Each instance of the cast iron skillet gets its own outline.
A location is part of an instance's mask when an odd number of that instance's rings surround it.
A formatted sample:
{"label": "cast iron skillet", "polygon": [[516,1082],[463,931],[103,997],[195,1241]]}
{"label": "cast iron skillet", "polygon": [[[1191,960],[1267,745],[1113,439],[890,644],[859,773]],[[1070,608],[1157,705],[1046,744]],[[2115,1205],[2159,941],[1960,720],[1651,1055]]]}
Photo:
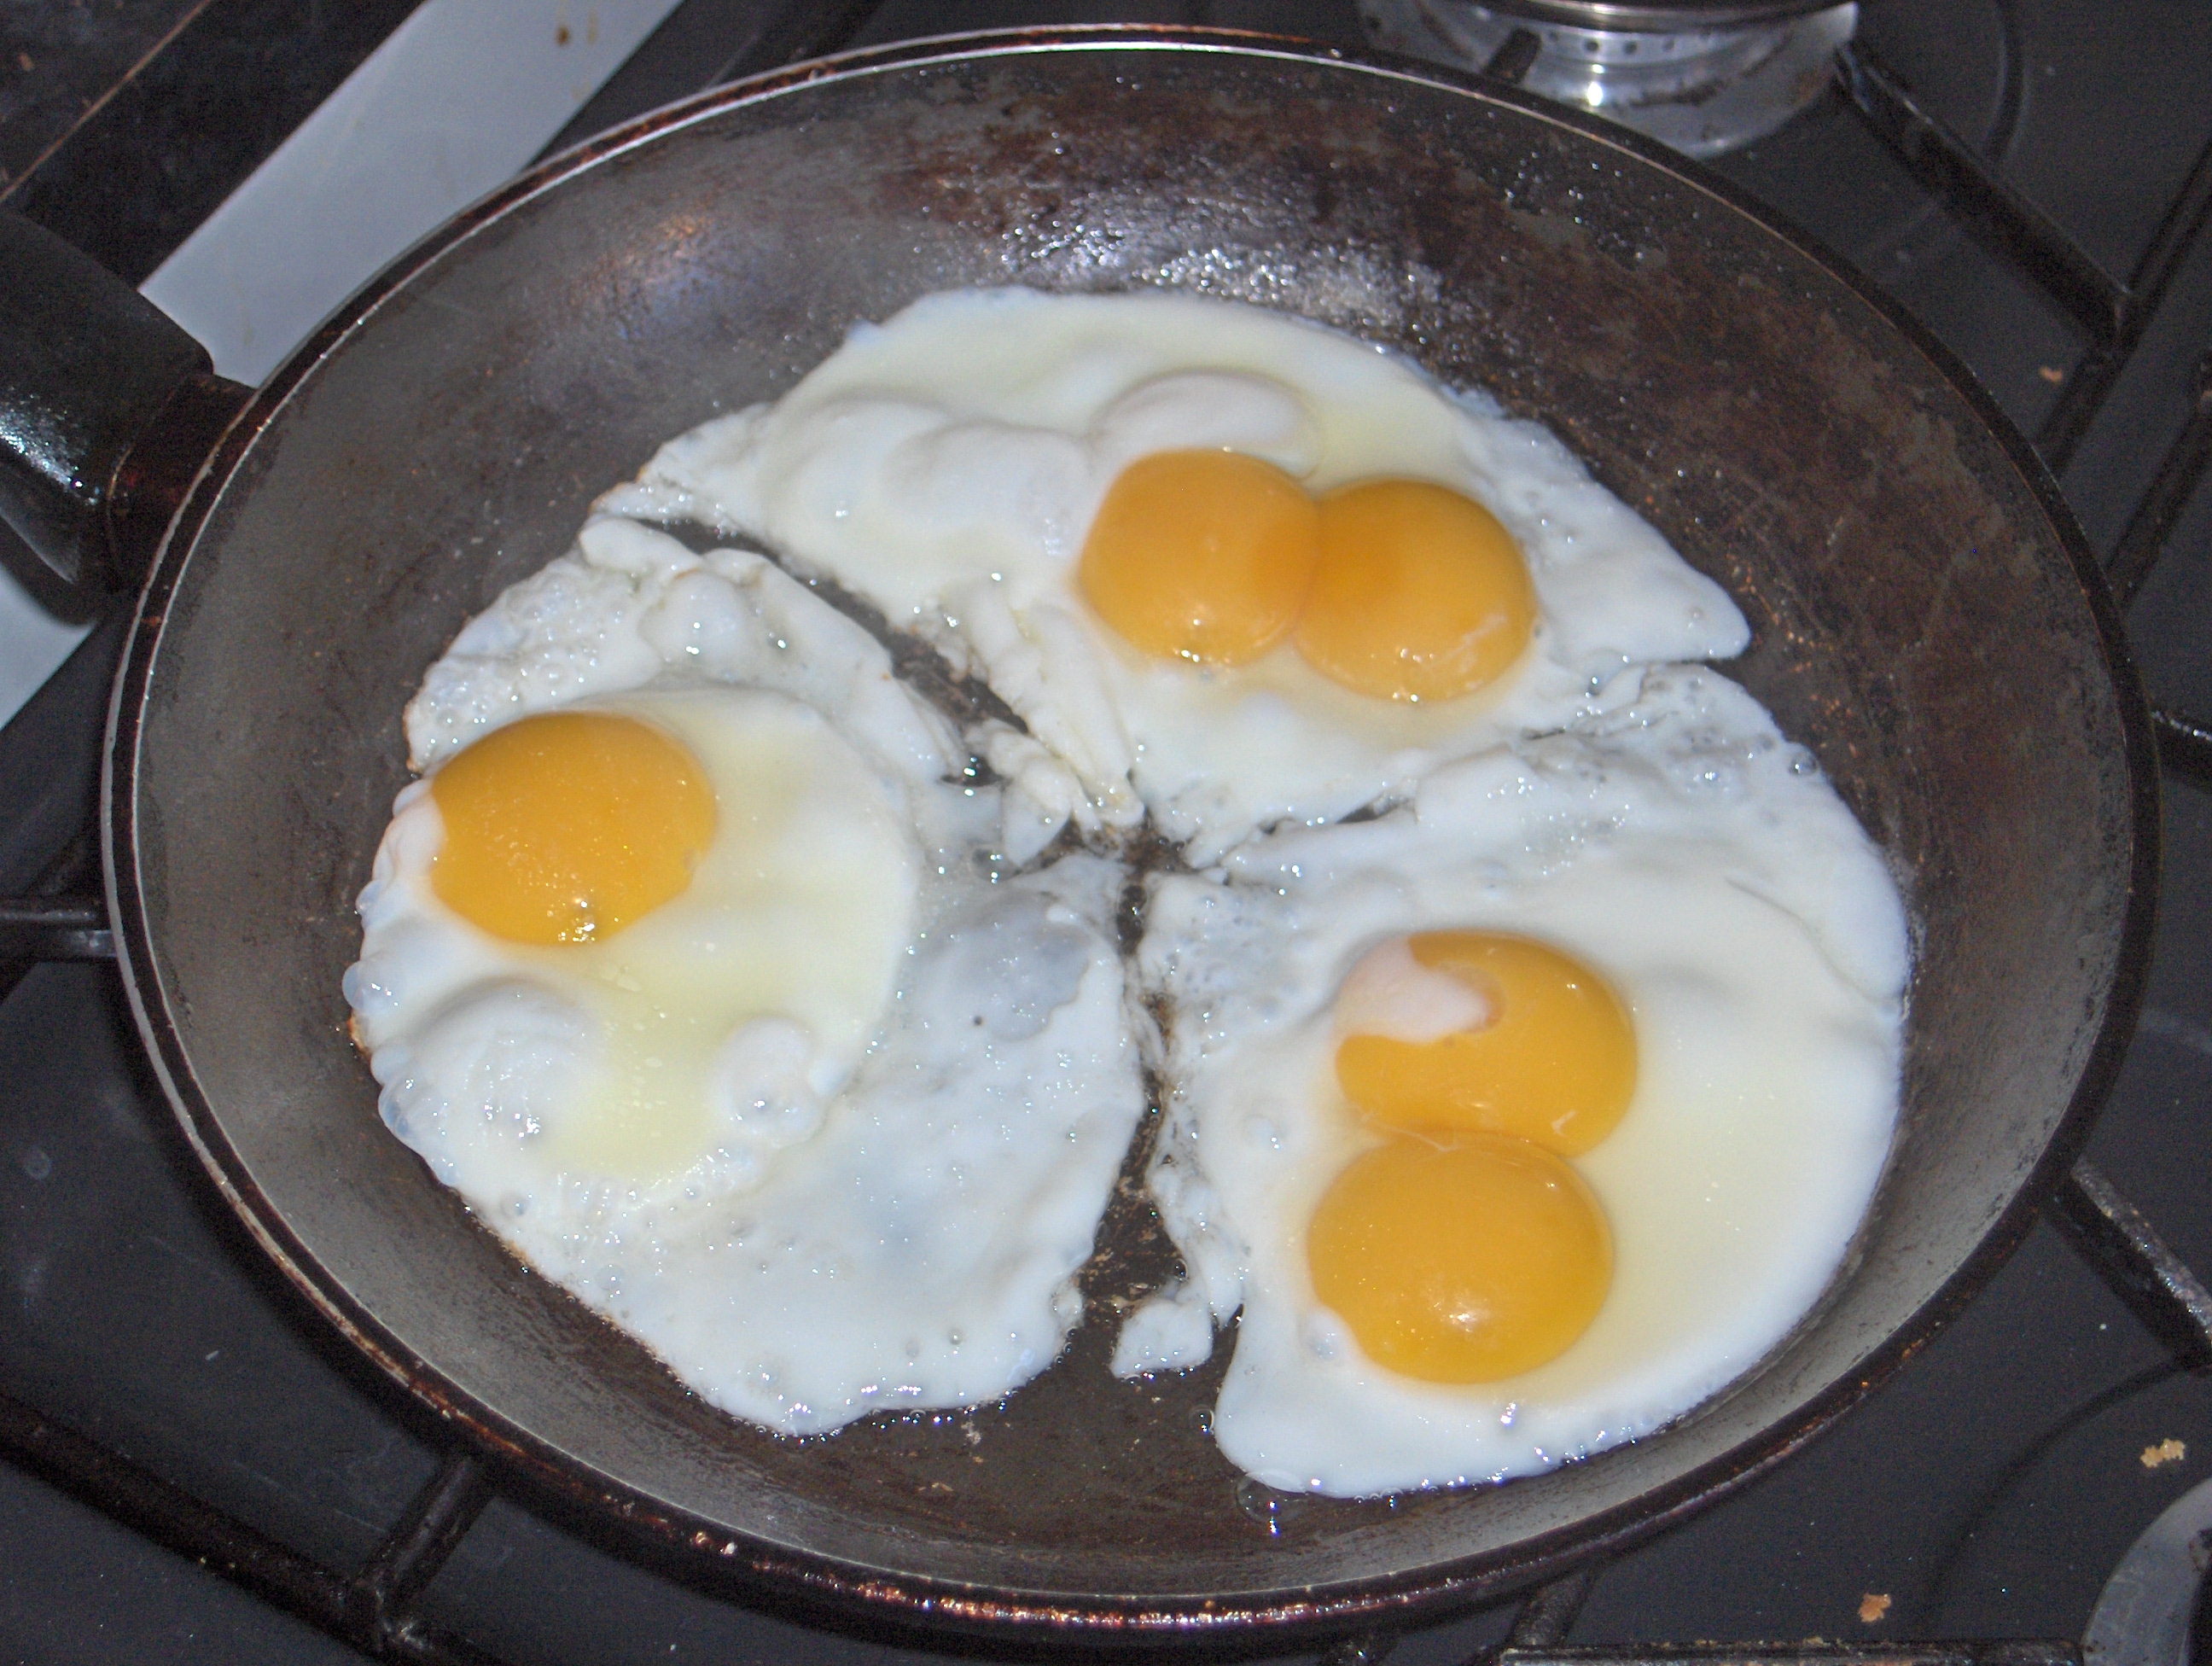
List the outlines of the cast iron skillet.
{"label": "cast iron skillet", "polygon": [[[1795,1449],[1908,1355],[2001,1262],[2082,1139],[2132,1019],[2150,927],[2156,787],[2141,697],[2094,562],[2043,469],[1959,366],[1856,282],[1708,178],[1642,142],[1504,92],[1236,37],[1096,31],[953,41],[862,55],[705,95],[550,163],[439,232],[360,295],[246,404],[192,481],[147,582],[114,705],[106,795],[111,901],[130,994],[161,1079],[216,1183],[282,1269],[384,1371],[520,1468],[650,1546],[850,1612],[1095,1641],[1199,1636],[1237,1645],[1475,1601],[1654,1528]],[[1730,668],[1810,747],[1888,854],[1909,898],[1916,959],[1901,1129],[1869,1219],[1816,1314],[1731,1390],[1635,1445],[1510,1486],[1364,1503],[1281,1498],[1237,1479],[1202,1432],[1218,1367],[1139,1388],[1109,1377],[1107,1303],[1160,1270],[1139,1203],[1116,1207],[1086,1283],[1093,1314],[1059,1365],[1003,1406],[781,1443],[692,1401],[641,1350],[514,1262],[377,1122],[372,1080],[345,1038],[338,978],[358,944],[352,904],[404,769],[400,708],[462,621],[566,546],[592,498],[695,423],[787,388],[846,331],[936,289],[1007,283],[1070,291],[1174,286],[1300,313],[1358,333],[1544,422],[1744,606],[1755,646]],[[16,471],[11,514],[68,563],[164,508],[159,484],[229,413],[186,356],[51,404],[83,453],[121,471]],[[140,421],[180,385],[165,427],[133,447]]]}

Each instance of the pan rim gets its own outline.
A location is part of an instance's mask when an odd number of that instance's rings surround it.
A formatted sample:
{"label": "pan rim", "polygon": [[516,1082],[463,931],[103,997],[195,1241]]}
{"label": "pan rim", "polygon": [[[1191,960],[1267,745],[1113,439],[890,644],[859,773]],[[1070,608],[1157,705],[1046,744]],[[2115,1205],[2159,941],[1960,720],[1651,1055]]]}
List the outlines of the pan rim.
{"label": "pan rim", "polygon": [[[1620,1551],[1716,1500],[1795,1453],[1892,1374],[1978,1292],[2016,1248],[2079,1155],[2126,1053],[2148,978],[2156,901],[2160,785],[2148,702],[2103,570],[2045,464],[1963,363],[1927,330],[1813,239],[1733,185],[1653,142],[1522,93],[1430,66],[1237,32],[1130,25],[944,35],[817,61],[704,93],[648,114],[536,167],[418,241],[337,311],[254,395],[201,470],[162,543],[137,602],[109,710],[100,815],[107,899],[125,989],[156,1077],[203,1168],[261,1250],[341,1335],[409,1395],[540,1488],[651,1557],[672,1553],[679,1573],[816,1605],[852,1620],[994,1636],[1078,1633],[1093,1648],[1180,1638],[1247,1650],[1382,1623],[1426,1621]],[[2132,827],[2118,958],[2095,1038],[2044,1153],[1982,1238],[1929,1298],[1849,1371],[1764,1432],[1629,1500],[1501,1550],[1340,1584],[1206,1598],[1019,1590],[882,1571],[740,1535],[649,1495],[518,1426],[414,1353],[337,1281],[253,1179],[193,1074],[155,958],[137,865],[139,748],[168,605],[234,471],[303,382],[418,273],[527,202],[610,159],[697,123],[830,79],[1073,51],[1204,52],[1292,62],[1422,85],[1505,107],[1656,167],[1784,242],[1871,309],[1963,400],[1998,442],[2070,561],[2095,630],[2118,715]]]}

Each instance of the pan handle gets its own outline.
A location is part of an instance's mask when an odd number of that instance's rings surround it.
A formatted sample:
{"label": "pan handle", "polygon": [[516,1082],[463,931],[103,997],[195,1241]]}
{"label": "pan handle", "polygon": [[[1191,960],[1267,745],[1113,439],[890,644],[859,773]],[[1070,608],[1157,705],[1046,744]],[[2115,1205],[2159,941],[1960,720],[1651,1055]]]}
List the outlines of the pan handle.
{"label": "pan handle", "polygon": [[182,495],[252,391],[215,375],[206,350],[135,291],[59,238],[12,211],[0,211],[0,514],[66,587],[82,599],[139,585]]}

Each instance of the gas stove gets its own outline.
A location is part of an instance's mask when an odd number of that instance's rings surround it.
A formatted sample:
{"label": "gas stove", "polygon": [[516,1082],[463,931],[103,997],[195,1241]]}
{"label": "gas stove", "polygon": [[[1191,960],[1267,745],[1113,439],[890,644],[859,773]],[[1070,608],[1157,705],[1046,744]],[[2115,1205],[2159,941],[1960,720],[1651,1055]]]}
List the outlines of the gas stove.
{"label": "gas stove", "polygon": [[1373,40],[1386,48],[1512,82],[1554,101],[1590,110],[1698,158],[1717,157],[1769,135],[1825,96],[1835,55],[1855,35],[1859,7],[1823,0],[1515,0],[1492,6],[1466,0],[1363,0],[1360,12]]}
{"label": "gas stove", "polygon": [[[357,282],[457,207],[548,149],[745,73],[845,46],[967,29],[1061,21],[1206,23],[1446,55],[1458,30],[1462,66],[1607,111],[1555,58],[1626,58],[1658,9],[1710,15],[1671,20],[1710,32],[1827,20],[1805,95],[1771,131],[1732,132],[1711,163],[1904,303],[1964,359],[2057,472],[2077,514],[2112,563],[2168,755],[2164,909],[2148,1001],[2127,1063],[2085,1159],[2013,1261],[1943,1334],[1806,1452],[1620,1558],[1595,1565],[1519,1603],[1334,1647],[1340,1663],[1703,1659],[2179,1663],[2201,1629],[2197,1580],[2212,1527],[2212,23],[2197,8],[1964,0],[1938,15],[1903,0],[1784,6],[1719,22],[1693,0],[1673,7],[1582,7],[1581,0],[1125,6],[957,3],[955,0],[781,7],[733,0],[507,7],[495,21],[448,0],[339,9],[242,0],[152,0],[12,16],[0,27],[0,196],[144,285],[213,348],[226,374],[257,380]],[[207,1189],[139,1052],[106,953],[90,829],[118,620],[56,618],[15,551],[0,555],[29,585],[0,600],[0,673],[28,696],[0,735],[0,1643],[26,1658],[664,1662],[693,1657],[874,1663],[932,1657],[915,1640],[833,1629],[822,1616],[687,1584],[688,1572],[636,1560],[501,1472],[373,1376],[267,1268]],[[1389,31],[1417,11],[1427,46]],[[244,258],[247,249],[293,251],[280,267]]]}

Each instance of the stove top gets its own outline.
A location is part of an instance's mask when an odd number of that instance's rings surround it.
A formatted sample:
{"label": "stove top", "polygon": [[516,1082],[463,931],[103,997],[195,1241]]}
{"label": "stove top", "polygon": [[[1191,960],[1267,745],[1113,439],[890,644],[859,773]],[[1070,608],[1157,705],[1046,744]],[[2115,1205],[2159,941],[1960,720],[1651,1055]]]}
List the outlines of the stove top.
{"label": "stove top", "polygon": [[[94,919],[65,931],[0,915],[0,952],[66,951],[89,959],[0,965],[0,1647],[36,1660],[412,1660],[894,1662],[932,1657],[915,1642],[829,1629],[819,1615],[745,1604],[627,1558],[549,1501],[484,1467],[349,1353],[273,1274],[206,1187],[147,1070]],[[2212,1270],[2212,742],[2169,722],[2164,911],[2145,1018],[2081,1172],[1991,1286],[1890,1383],[1792,1461],[1632,1552],[1513,1606],[1334,1651],[1339,1663],[1618,1658],[2183,1659],[2212,1464],[2212,1301],[2186,1269]],[[437,0],[336,9],[270,0],[119,0],[9,15],[0,37],[0,198],[88,248],[207,335],[229,374],[257,378],[362,276],[429,225],[538,153],[720,80],[828,48],[1014,23],[1127,21],[1267,27],[1358,48],[1369,34],[1352,0],[1126,6],[912,0],[808,8],[716,0],[508,9],[518,46]],[[2051,461],[2091,537],[2134,582],[2130,630],[2160,706],[2212,715],[2212,493],[2199,488],[2212,423],[2202,356],[2212,339],[2210,15],[2179,3],[2113,9],[2080,0],[1964,0],[1943,10],[1867,0],[1841,68],[1803,113],[1713,165],[1872,277],[1954,349]],[[118,621],[55,621],[31,593],[0,656],[26,685],[70,655],[0,733],[0,897],[67,897],[98,889],[90,814]],[[384,159],[337,190],[342,210],[382,190],[401,210],[337,252],[315,230],[317,143]],[[246,310],[226,225],[313,253]],[[523,88],[476,153],[442,104],[505,76]]]}

